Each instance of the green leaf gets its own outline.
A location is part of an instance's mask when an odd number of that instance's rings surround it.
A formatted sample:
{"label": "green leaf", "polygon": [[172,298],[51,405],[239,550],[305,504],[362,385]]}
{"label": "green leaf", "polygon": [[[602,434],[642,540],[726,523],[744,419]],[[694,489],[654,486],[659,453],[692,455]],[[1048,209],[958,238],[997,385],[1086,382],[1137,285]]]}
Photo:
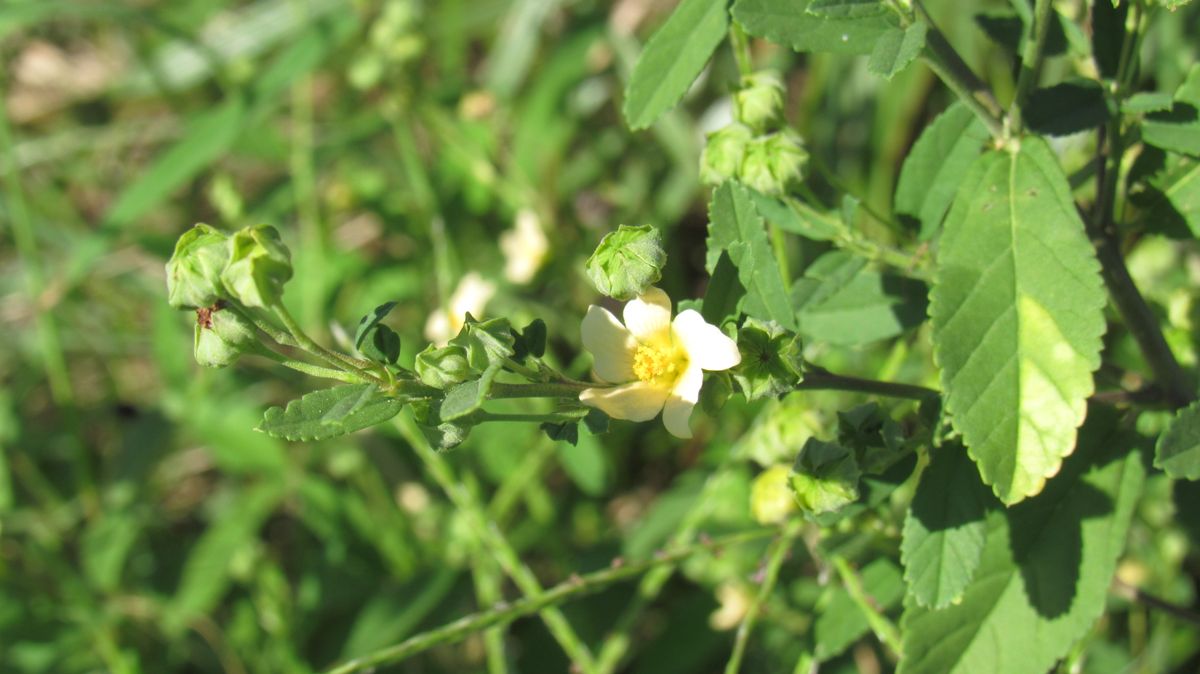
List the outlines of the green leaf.
{"label": "green leaf", "polygon": [[321,440],[346,434],[389,420],[400,411],[404,403],[398,399],[382,396],[373,384],[351,384],[312,392],[287,404],[286,408],[272,407],[267,410],[258,429],[272,436],[293,441],[310,441]]}
{"label": "green leaf", "polygon": [[796,326],[795,318],[781,274],[767,238],[765,224],[755,208],[749,190],[737,183],[726,182],[714,191],[710,207],[707,245],[709,269],[714,269],[722,251],[727,252],[730,259],[737,268],[739,280],[747,292],[742,308],[748,315],[765,320],[773,320],[788,329],[794,330]]}
{"label": "green leaf", "polygon": [[927,33],[927,24],[918,20],[904,29],[894,28],[883,34],[876,43],[871,53],[867,66],[870,71],[890,79],[905,68],[917,58],[924,47]]}
{"label": "green leaf", "polygon": [[843,222],[836,214],[819,211],[798,200],[771,197],[752,190],[751,194],[754,200],[756,209],[765,220],[784,231],[817,241],[830,241],[836,239],[845,232],[846,228]]}
{"label": "green leaf", "polygon": [[450,387],[447,391],[438,411],[439,418],[443,421],[453,421],[479,410],[487,399],[487,396],[496,375],[500,370],[500,366],[493,366],[486,369],[480,378],[463,382]]}
{"label": "green leaf", "polygon": [[825,442],[810,436],[796,457],[788,483],[800,509],[805,515],[812,516],[835,512],[857,501],[860,495],[859,482],[862,475],[853,451],[834,442]]}
{"label": "green leaf", "polygon": [[379,305],[360,319],[355,336],[355,348],[366,357],[377,362],[395,363],[398,358],[400,343],[399,336],[388,327],[380,323],[398,303],[392,301]]}
{"label": "green leaf", "polygon": [[1141,114],[1151,112],[1159,112],[1168,110],[1172,107],[1174,100],[1170,94],[1161,92],[1141,92],[1133,95],[1123,101],[1120,107],[1122,112],[1126,114]]}
{"label": "green leaf", "polygon": [[470,367],[480,372],[495,366],[502,366],[506,360],[515,356],[515,336],[507,318],[496,318],[481,322],[467,313],[461,332],[449,341],[449,346],[460,347],[464,350]]}
{"label": "green leaf", "polygon": [[959,186],[972,163],[978,158],[989,136],[986,126],[963,104],[955,103],[939,116],[923,131],[902,165],[894,199],[895,210],[902,218],[909,217],[919,221],[921,240],[928,241],[937,234]]}
{"label": "green leaf", "polygon": [[1144,142],[1166,150],[1200,156],[1200,64],[1194,64],[1190,70],[1187,78],[1177,91],[1174,98],[1175,102],[1170,111],[1148,115],[1142,126],[1142,137]]}
{"label": "green leaf", "polygon": [[[870,628],[867,618],[845,589],[838,584],[827,604],[820,608],[815,621],[814,629],[816,644],[816,657],[823,661],[836,657],[868,633]],[[860,574],[864,590],[881,611],[886,611],[899,605],[904,595],[904,586],[900,571],[891,560],[880,558],[863,567]]]}
{"label": "green leaf", "polygon": [[1196,402],[1179,411],[1166,430],[1161,434],[1156,445],[1154,466],[1163,470],[1172,477],[1193,480],[1200,479],[1200,402]]}
{"label": "green leaf", "polygon": [[978,567],[984,547],[987,527],[985,517],[997,504],[993,496],[979,479],[978,472],[960,443],[948,443],[937,450],[922,476],[904,524],[901,554],[909,594],[918,605],[933,608],[943,608],[959,598]]}
{"label": "green leaf", "polygon": [[923,608],[909,601],[901,621],[904,656],[898,674],[1022,674],[1048,671],[1093,625],[1102,612],[1145,474],[1139,451],[1129,451],[1135,438],[1113,432],[1110,424],[1088,424],[1093,427],[1108,426],[1088,434],[1087,450],[1066,461],[1062,472],[1041,495],[1008,510],[997,509],[988,514],[986,542],[978,572],[958,602],[941,610]]}
{"label": "green leaf", "polygon": [[726,251],[721,251],[710,278],[700,312],[709,324],[720,326],[729,318],[737,316],[739,305],[746,292],[738,279],[737,269]]}
{"label": "green leaf", "polygon": [[923,322],[926,314],[926,288],[921,282],[868,269],[866,260],[842,251],[831,251],[817,259],[793,286],[791,300],[797,316],[798,332],[808,340],[849,345],[866,343],[895,336]]}
{"label": "green leaf", "polygon": [[1010,505],[1039,492],[1074,447],[1076,429],[1084,419],[1086,398],[1094,391],[1092,372],[1098,368],[1106,298],[1101,285],[1099,267],[1061,169],[1045,141],[1032,137],[1023,139],[1017,152],[993,151],[983,156],[971,169],[946,220],[931,295],[930,312],[946,407],[985,479],[1001,500]]}
{"label": "green leaf", "polygon": [[627,87],[623,113],[632,130],[646,128],[677,104],[706,65],[717,46],[725,39],[729,20],[726,0],[683,0],[649,41],[634,67]]}
{"label": "green leaf", "polygon": [[877,15],[886,12],[886,8],[880,0],[811,0],[806,11],[816,16],[831,18],[857,18]]}
{"label": "green leaf", "polygon": [[1181,155],[1170,155],[1168,160],[1173,162],[1160,178],[1153,179],[1151,183],[1160,198],[1151,208],[1147,219],[1156,222],[1183,222],[1195,237],[1200,238],[1200,161]]}
{"label": "green leaf", "polygon": [[818,16],[809,12],[810,0],[737,0],[732,9],[733,17],[752,35],[792,47],[795,51],[810,52],[831,52],[849,55],[866,55],[871,53],[876,43],[887,32],[898,25],[895,16],[889,12],[854,18],[838,18]]}
{"label": "green leaf", "polygon": [[1102,77],[1109,79],[1116,78],[1119,66],[1122,46],[1125,40],[1127,17],[1130,2],[1117,6],[1109,2],[1092,2],[1092,44],[1093,58]]}
{"label": "green leaf", "polygon": [[1101,83],[1091,80],[1081,80],[1072,82],[1064,82],[1048,87],[1035,89],[1030,95],[1023,112],[1027,126],[1032,130],[1047,135],[1057,136],[1075,133],[1100,126],[1109,119],[1108,103]]}

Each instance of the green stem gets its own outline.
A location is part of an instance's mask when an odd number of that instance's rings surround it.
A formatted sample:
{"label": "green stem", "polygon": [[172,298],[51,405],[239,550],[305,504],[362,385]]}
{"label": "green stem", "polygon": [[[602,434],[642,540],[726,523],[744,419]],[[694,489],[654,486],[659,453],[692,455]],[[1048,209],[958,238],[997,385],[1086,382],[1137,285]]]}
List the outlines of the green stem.
{"label": "green stem", "polygon": [[534,413],[529,414],[519,413],[496,413],[480,410],[469,415],[471,421],[476,423],[497,422],[540,423],[571,423],[579,421],[586,415],[586,410],[581,410],[576,413],[546,413],[542,414]]}
{"label": "green stem", "polygon": [[493,383],[489,393],[490,399],[535,398],[563,398],[578,399],[579,394],[584,390],[590,388],[603,388],[604,384],[595,384],[564,382],[518,384],[502,383]]}
{"label": "green stem", "polygon": [[398,644],[347,662],[328,670],[326,674],[350,674],[398,662],[413,655],[438,645],[456,642],[472,634],[491,627],[507,624],[521,617],[544,611],[574,598],[595,592],[615,583],[639,576],[658,567],[669,566],[698,553],[760,539],[775,534],[775,530],[769,529],[742,533],[678,549],[638,563],[618,565],[583,576],[578,576],[532,596],[467,616],[438,628],[416,635]]}
{"label": "green stem", "polygon": [[298,346],[336,368],[357,374],[362,379],[373,382],[386,388],[387,382],[369,371],[353,359],[325,348],[317,343],[308,336],[280,302],[270,308],[294,339]]}
{"label": "green stem", "polygon": [[353,373],[343,371],[311,364],[303,361],[298,361],[287,357],[261,345],[256,348],[249,349],[251,353],[267,358],[283,366],[312,376],[340,381],[353,384],[364,383],[362,378]]}
{"label": "green stem", "polygon": [[743,78],[753,74],[753,59],[748,36],[737,21],[730,21],[729,36],[732,49],[739,73]]}
{"label": "green stem", "polygon": [[918,15],[929,27],[926,39],[927,48],[921,55],[934,72],[956,95],[987,127],[992,136],[998,139],[1005,138],[1004,126],[1000,118],[1002,110],[990,88],[978,78],[945,38],[920,0],[915,0],[914,5]]}
{"label": "green stem", "polygon": [[299,343],[288,332],[280,330],[274,325],[254,312],[232,303],[225,303],[221,310],[231,311],[254,324],[257,328],[266,334],[278,344],[299,348]]}
{"label": "green stem", "polygon": [[769,555],[764,578],[738,629],[732,653],[725,669],[725,674],[735,674],[739,671],[749,638],[763,606],[776,584],[782,565],[796,538],[802,530],[803,520],[795,517],[786,526]]}
{"label": "green stem", "polygon": [[[433,449],[408,415],[401,415],[396,422],[401,433],[423,462],[431,475],[461,514],[476,537],[490,550],[492,555],[525,596],[532,601],[545,594],[545,590],[529,568],[521,561],[516,551],[494,522],[487,519],[485,508],[474,494],[457,478],[443,456]],[[551,605],[536,605],[530,612],[538,611],[551,634],[560,645],[570,660],[586,674],[595,672],[595,663],[592,655],[560,610]]]}
{"label": "green stem", "polygon": [[902,640],[898,628],[878,610],[876,602],[867,593],[858,574],[842,556],[834,556],[832,562],[843,582],[846,590],[853,602],[863,614],[878,639],[898,657],[903,653]]}
{"label": "green stem", "polygon": [[809,365],[803,379],[793,390],[833,390],[865,393],[916,400],[922,400],[940,395],[938,391],[922,386],[881,381],[834,374],[817,366]]}
{"label": "green stem", "polygon": [[1017,83],[1015,95],[1009,110],[1010,132],[1012,136],[1018,136],[1023,128],[1022,110],[1030,93],[1036,85],[1042,64],[1052,9],[1052,0],[1036,0],[1033,21],[1033,39],[1027,39]]}

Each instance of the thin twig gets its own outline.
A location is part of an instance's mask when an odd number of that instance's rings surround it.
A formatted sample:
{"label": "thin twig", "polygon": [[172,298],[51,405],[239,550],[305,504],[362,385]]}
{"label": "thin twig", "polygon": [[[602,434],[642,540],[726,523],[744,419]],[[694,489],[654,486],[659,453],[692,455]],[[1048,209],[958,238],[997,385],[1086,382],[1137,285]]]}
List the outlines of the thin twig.
{"label": "thin twig", "polygon": [[738,674],[749,638],[764,604],[776,585],[781,567],[796,538],[803,529],[804,520],[798,517],[792,519],[787,525],[769,554],[763,580],[739,627],[735,639],[734,647],[725,669],[725,674]]}
{"label": "thin twig", "polygon": [[1111,588],[1114,593],[1130,601],[1140,603],[1146,606],[1163,612],[1175,618],[1196,626],[1200,626],[1200,614],[1188,608],[1178,605],[1146,592],[1115,577]]}

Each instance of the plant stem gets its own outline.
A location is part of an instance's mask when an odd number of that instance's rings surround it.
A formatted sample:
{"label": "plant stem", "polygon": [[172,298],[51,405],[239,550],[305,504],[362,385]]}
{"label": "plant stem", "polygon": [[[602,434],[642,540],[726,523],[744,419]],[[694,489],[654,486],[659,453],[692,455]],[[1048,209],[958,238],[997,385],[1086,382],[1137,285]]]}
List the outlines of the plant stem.
{"label": "plant stem", "polygon": [[494,413],[481,410],[470,414],[470,418],[474,423],[497,422],[542,423],[571,423],[579,421],[586,415],[586,410],[581,410],[577,413],[556,413],[534,414],[516,413]]}
{"label": "plant stem", "polygon": [[984,122],[992,136],[998,139],[1005,138],[1004,126],[1000,118],[1002,109],[991,90],[974,73],[949,43],[936,25],[921,1],[917,0],[913,3],[919,17],[929,26],[926,39],[927,48],[921,55],[934,72],[979,119]]}
{"label": "plant stem", "polygon": [[[403,436],[421,459],[432,476],[464,518],[476,537],[489,549],[496,560],[529,601],[535,601],[546,592],[530,569],[522,563],[516,551],[494,522],[487,519],[485,508],[472,491],[456,478],[444,457],[433,449],[408,415],[401,415],[397,420],[397,426]],[[592,655],[565,617],[552,603],[534,606],[530,612],[538,611],[551,634],[560,645],[572,663],[588,674],[595,672],[595,663]],[[334,671],[357,671],[353,668]]]}
{"label": "plant stem", "polygon": [[739,671],[749,637],[766,600],[775,587],[781,567],[796,538],[802,530],[803,520],[797,517],[790,520],[769,554],[764,578],[738,629],[733,650],[725,669],[725,674],[735,674]]}
{"label": "plant stem", "polygon": [[471,634],[493,626],[507,624],[517,619],[555,606],[573,598],[595,592],[617,582],[633,578],[661,566],[671,565],[698,553],[760,539],[774,534],[776,530],[768,529],[736,534],[708,542],[689,546],[637,563],[618,565],[583,576],[577,576],[533,596],[467,616],[438,628],[414,636],[398,644],[342,664],[327,671],[326,674],[349,674],[397,662],[435,646],[458,641]]}
{"label": "plant stem", "polygon": [[221,310],[231,311],[254,324],[258,329],[262,331],[278,344],[299,348],[298,342],[288,332],[280,330],[275,326],[258,315],[256,313],[232,303],[225,303]]}
{"label": "plant stem", "polygon": [[867,393],[916,400],[922,400],[940,395],[938,391],[923,386],[882,381],[838,375],[817,366],[809,365],[803,379],[793,390],[834,390]]}
{"label": "plant stem", "polygon": [[729,37],[733,53],[740,75],[745,78],[753,73],[753,59],[748,36],[737,21],[730,20]]}
{"label": "plant stem", "polygon": [[1023,125],[1022,110],[1026,103],[1029,94],[1036,85],[1042,64],[1052,9],[1052,0],[1036,0],[1032,27],[1033,39],[1027,39],[1022,59],[1022,63],[1016,86],[1016,92],[1008,113],[1010,122],[1009,127],[1011,136],[1019,136]]}
{"label": "plant stem", "polygon": [[340,369],[357,374],[362,379],[373,382],[386,388],[387,382],[362,367],[352,359],[344,355],[332,351],[318,344],[307,335],[287,310],[282,303],[277,303],[271,309],[284,325],[287,330],[295,340],[300,348],[304,349],[313,355]]}
{"label": "plant stem", "polygon": [[364,383],[362,378],[353,373],[315,365],[302,361],[291,359],[264,346],[258,344],[258,348],[251,349],[251,353],[267,358],[279,364],[299,372],[312,376],[340,381],[353,384]]}
{"label": "plant stem", "polygon": [[1163,612],[1177,619],[1195,626],[1200,626],[1200,615],[1187,608],[1167,601],[1144,591],[1115,577],[1112,587],[1113,593],[1124,598],[1129,601],[1141,603],[1146,606]]}
{"label": "plant stem", "polygon": [[500,383],[492,384],[488,398],[495,399],[528,398],[566,398],[577,399],[581,391],[590,388],[602,388],[604,384],[597,384],[558,382],[519,384]]}
{"label": "plant stem", "polygon": [[899,629],[878,610],[873,599],[868,596],[858,574],[842,556],[833,556],[832,563],[842,580],[851,599],[864,615],[877,638],[898,657],[902,654],[902,642]]}

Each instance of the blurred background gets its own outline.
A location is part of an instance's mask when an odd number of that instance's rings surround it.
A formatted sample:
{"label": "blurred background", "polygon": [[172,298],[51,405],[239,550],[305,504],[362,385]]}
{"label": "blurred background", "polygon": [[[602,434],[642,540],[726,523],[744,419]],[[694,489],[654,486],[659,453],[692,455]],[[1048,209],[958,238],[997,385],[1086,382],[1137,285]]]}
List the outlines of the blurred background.
{"label": "blurred background", "polygon": [[[254,431],[263,410],[326,384],[249,357],[227,370],[202,370],[191,360],[193,317],[166,306],[163,266],[179,234],[198,221],[229,229],[262,222],[279,227],[298,270],[285,295],[292,312],[320,342],[343,346],[358,317],[382,301],[400,301],[388,322],[402,335],[406,360],[463,311],[549,323],[550,357],[574,376],[586,377],[590,362],[578,344],[578,322],[596,295],[582,273],[583,261],[603,235],[621,223],[662,227],[671,257],[662,286],[677,300],[703,295],[706,195],[696,178],[704,134],[728,123],[737,70],[725,45],[676,111],[647,132],[630,133],[620,116],[621,92],[642,44],[676,4],[670,0],[5,0],[0,5],[0,76],[5,116],[0,122],[0,448],[0,672],[308,672],[378,649],[516,594],[392,424],[323,443],[285,443]],[[808,435],[829,436],[838,410],[863,401],[852,395],[808,394],[754,407],[732,400],[717,417],[696,418],[696,440],[676,441],[659,424],[616,423],[608,436],[582,435],[577,446],[550,442],[535,427],[483,425],[445,459],[546,585],[626,559],[648,559],[687,520],[713,534],[751,526],[750,481],[764,467],[790,460]],[[886,81],[867,72],[864,59],[799,55],[755,42],[755,61],[786,73],[789,118],[814,156],[813,192],[832,209],[846,192],[887,213],[900,162],[921,128],[948,104],[947,92],[922,65]],[[635,627],[627,671],[660,673],[717,671],[729,653],[767,542],[689,560]],[[847,597],[807,560],[790,563],[748,652],[747,671],[790,671],[802,649],[823,643],[827,671],[887,671],[890,662]],[[490,671],[562,672],[568,661],[537,618],[525,618],[488,643],[480,636],[424,653],[387,671],[438,672]],[[938,0],[927,4],[955,45],[1007,101],[1013,86],[1012,57],[974,15],[1016,16],[1008,1]],[[836,371],[931,384],[927,336],[917,333],[867,345],[812,345],[809,356]],[[1145,77],[1172,92],[1196,58],[1196,7],[1155,26]],[[565,605],[565,613],[587,643],[599,644],[633,595],[632,583]],[[1163,523],[1169,512],[1145,515],[1143,581],[1154,587],[1155,555],[1184,555],[1184,535]],[[896,518],[885,515],[847,538],[847,554],[861,564],[896,551]],[[1151,670],[1190,648],[1143,616],[1130,622]],[[898,565],[883,558],[863,571],[883,609],[897,609],[903,592]],[[788,243],[795,273],[825,249],[796,239]]]}

